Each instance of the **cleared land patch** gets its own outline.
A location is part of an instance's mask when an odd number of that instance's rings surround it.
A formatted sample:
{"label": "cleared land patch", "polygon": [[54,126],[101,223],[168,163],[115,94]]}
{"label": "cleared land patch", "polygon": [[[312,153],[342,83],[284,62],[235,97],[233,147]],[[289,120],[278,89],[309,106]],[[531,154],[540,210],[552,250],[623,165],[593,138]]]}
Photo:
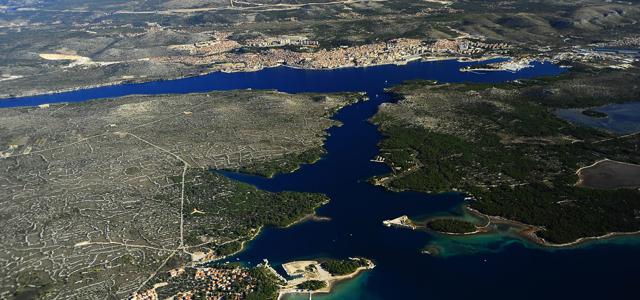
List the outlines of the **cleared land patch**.
{"label": "cleared land patch", "polygon": [[579,169],[576,173],[579,177],[579,179],[576,185],[586,187],[601,189],[632,188],[640,187],[640,165],[616,161],[606,159],[597,162],[590,166]]}
{"label": "cleared land patch", "polygon": [[76,60],[74,61],[81,60],[91,60],[87,57],[76,55],[66,54],[46,53],[42,53],[38,55],[45,60]]}

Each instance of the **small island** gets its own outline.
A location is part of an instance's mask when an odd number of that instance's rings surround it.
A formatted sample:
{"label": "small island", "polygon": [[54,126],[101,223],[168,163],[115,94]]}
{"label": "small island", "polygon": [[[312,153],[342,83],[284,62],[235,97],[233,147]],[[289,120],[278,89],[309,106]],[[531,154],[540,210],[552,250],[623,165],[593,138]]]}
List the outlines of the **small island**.
{"label": "small island", "polygon": [[607,118],[608,116],[606,113],[592,109],[586,109],[582,111],[582,114],[593,118]]}
{"label": "small island", "polygon": [[457,219],[449,218],[441,218],[439,219],[434,219],[426,222],[426,228],[435,231],[446,234],[468,234],[477,233],[478,229],[473,223],[466,221]]}
{"label": "small island", "polygon": [[283,264],[282,266],[289,278],[279,291],[280,296],[291,293],[329,293],[336,282],[355,277],[361,272],[366,270],[373,269],[375,266],[371,260],[363,258],[351,258],[343,260],[333,259],[326,259],[317,261],[313,260],[307,261],[295,261]]}
{"label": "small island", "polygon": [[455,235],[463,235],[480,233],[484,227],[479,227],[472,222],[452,217],[442,217],[432,218],[422,221],[417,221],[410,219],[408,216],[404,215],[397,218],[383,221],[383,224],[388,227],[397,227],[408,228],[414,230],[418,229],[423,230],[433,231],[444,234]]}
{"label": "small island", "polygon": [[416,229],[416,227],[417,227],[409,217],[405,215],[389,220],[384,220],[383,223],[385,226],[390,227],[394,226],[395,227],[404,227],[412,229]]}

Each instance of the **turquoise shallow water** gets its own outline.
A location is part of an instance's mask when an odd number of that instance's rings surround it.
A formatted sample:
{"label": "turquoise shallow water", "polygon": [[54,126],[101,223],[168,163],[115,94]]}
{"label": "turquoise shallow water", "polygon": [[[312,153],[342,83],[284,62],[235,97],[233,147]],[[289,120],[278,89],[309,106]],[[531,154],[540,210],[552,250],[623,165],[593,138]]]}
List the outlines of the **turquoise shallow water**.
{"label": "turquoise shallow water", "polygon": [[[374,300],[379,299],[374,293],[368,292],[371,290],[368,288],[370,272],[365,272],[352,279],[338,283],[334,287],[331,293],[327,294],[316,294],[312,295],[312,299],[319,300],[323,300],[346,299],[344,300],[369,299]],[[283,297],[284,300],[309,300],[309,294],[290,294]]]}
{"label": "turquoise shallow water", "polygon": [[[353,280],[339,284],[333,294],[313,297],[317,299],[550,299],[630,299],[637,291],[637,276],[640,272],[640,245],[635,238],[625,238],[591,244],[573,249],[547,250],[524,242],[507,231],[467,238],[446,236],[383,226],[381,221],[406,214],[412,217],[426,217],[459,213],[463,198],[461,194],[451,193],[433,195],[409,192],[396,193],[368,184],[369,177],[390,172],[385,165],[369,161],[378,153],[377,144],[382,137],[374,126],[367,121],[376,111],[379,105],[393,100],[383,89],[410,79],[427,79],[445,82],[480,82],[497,83],[511,80],[558,74],[564,71],[552,64],[539,64],[515,73],[507,72],[474,73],[460,72],[460,68],[475,64],[452,61],[416,62],[401,66],[382,66],[366,68],[317,71],[275,68],[252,73],[218,73],[186,79],[106,87],[44,96],[2,100],[0,106],[35,105],[45,103],[85,100],[134,94],[184,93],[245,88],[275,89],[290,93],[315,92],[365,91],[371,100],[349,106],[334,116],[345,125],[328,130],[330,135],[326,143],[327,155],[313,165],[302,166],[298,171],[269,179],[234,173],[225,173],[228,177],[253,184],[265,190],[278,191],[288,190],[325,193],[332,201],[318,210],[318,215],[330,217],[331,221],[302,223],[285,229],[267,228],[240,253],[231,259],[253,265],[267,258],[274,266],[294,260],[327,257],[344,258],[358,256],[370,258],[376,263],[376,268]],[[427,244],[441,247],[441,255],[436,257],[420,253]]]}

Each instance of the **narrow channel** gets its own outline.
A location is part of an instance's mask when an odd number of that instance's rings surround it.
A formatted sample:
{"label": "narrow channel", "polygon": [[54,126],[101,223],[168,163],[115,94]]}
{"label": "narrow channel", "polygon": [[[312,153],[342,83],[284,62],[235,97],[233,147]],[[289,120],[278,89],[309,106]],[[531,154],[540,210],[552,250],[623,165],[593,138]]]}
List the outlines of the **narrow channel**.
{"label": "narrow channel", "polygon": [[[462,299],[468,299],[479,294],[494,295],[496,299],[546,299],[551,291],[556,291],[554,298],[626,298],[624,291],[635,289],[640,265],[637,246],[627,247],[624,239],[595,244],[586,248],[552,251],[533,247],[507,234],[470,237],[463,240],[438,236],[424,232],[384,227],[381,221],[404,214],[414,217],[442,214],[456,213],[463,200],[460,194],[451,193],[432,195],[410,192],[394,193],[368,183],[369,177],[390,172],[386,165],[370,161],[378,152],[377,145],[382,136],[368,120],[382,103],[394,100],[383,89],[407,80],[418,79],[437,80],[441,82],[485,82],[494,83],[543,76],[554,76],[563,72],[560,67],[549,63],[534,63],[533,67],[514,72],[491,72],[485,73],[459,72],[462,68],[480,63],[449,61],[415,62],[399,66],[395,65],[329,70],[303,70],[281,67],[246,73],[216,73],[183,79],[109,86],[47,95],[0,100],[0,107],[31,106],[47,103],[74,102],[136,94],[188,93],[251,88],[256,89],[274,89],[289,93],[312,92],[366,92],[370,99],[344,108],[334,117],[344,124],[329,130],[330,135],[326,142],[327,155],[314,164],[303,166],[295,172],[277,176],[271,179],[225,172],[231,178],[253,184],[265,190],[276,191],[286,190],[325,193],[332,201],[317,211],[318,215],[328,217],[330,221],[301,223],[288,228],[267,228],[238,255],[229,259],[254,264],[267,257],[273,265],[304,258],[361,256],[373,259],[378,267],[348,282],[340,284],[334,292],[314,299],[417,299]],[[432,242],[440,243],[446,251],[443,256],[435,257],[420,252],[423,247]]]}

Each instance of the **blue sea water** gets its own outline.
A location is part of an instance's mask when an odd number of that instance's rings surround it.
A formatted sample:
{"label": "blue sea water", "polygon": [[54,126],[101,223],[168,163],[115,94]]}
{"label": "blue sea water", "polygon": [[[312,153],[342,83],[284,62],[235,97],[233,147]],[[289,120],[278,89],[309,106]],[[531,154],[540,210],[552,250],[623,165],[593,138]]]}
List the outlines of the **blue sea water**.
{"label": "blue sea water", "polygon": [[[269,191],[287,190],[325,193],[332,201],[318,210],[318,215],[329,217],[331,221],[301,223],[288,228],[265,228],[257,238],[248,244],[246,250],[231,259],[254,265],[266,258],[274,265],[298,259],[325,257],[343,258],[357,256],[371,258],[377,267],[352,281],[339,284],[333,294],[313,297],[319,299],[607,299],[631,299],[637,292],[637,277],[640,272],[640,242],[636,239],[619,239],[566,250],[547,250],[528,244],[506,231],[497,234],[469,237],[448,237],[417,231],[384,227],[381,221],[405,214],[414,217],[457,213],[463,200],[461,195],[454,193],[431,195],[412,192],[390,192],[366,182],[370,177],[390,172],[385,165],[369,161],[378,153],[377,144],[382,137],[375,126],[366,121],[374,114],[381,103],[392,101],[391,96],[384,93],[384,88],[410,79],[430,79],[445,82],[498,82],[563,73],[558,66],[546,63],[536,63],[534,67],[515,72],[491,72],[484,74],[458,71],[463,67],[475,64],[471,62],[441,61],[437,62],[416,62],[401,66],[394,65],[321,71],[300,70],[281,67],[250,73],[218,73],[185,79],[113,86],[42,96],[2,100],[0,106],[16,106],[69,101],[78,101],[135,94],[183,93],[246,88],[261,89],[275,89],[285,92],[322,92],[365,91],[371,100],[344,108],[334,117],[345,125],[330,129],[326,144],[327,155],[314,164],[303,166],[294,173],[278,175],[271,179],[222,171],[228,177],[250,183]],[[423,255],[420,250],[427,245],[437,245],[443,250],[440,256]]]}
{"label": "blue sea water", "polygon": [[582,113],[583,109],[560,109],[556,111],[556,115],[568,121],[593,127],[619,134],[630,134],[640,131],[640,102],[626,102],[628,103],[611,104],[593,108],[593,110],[606,113],[608,117],[602,118],[591,117]]}

